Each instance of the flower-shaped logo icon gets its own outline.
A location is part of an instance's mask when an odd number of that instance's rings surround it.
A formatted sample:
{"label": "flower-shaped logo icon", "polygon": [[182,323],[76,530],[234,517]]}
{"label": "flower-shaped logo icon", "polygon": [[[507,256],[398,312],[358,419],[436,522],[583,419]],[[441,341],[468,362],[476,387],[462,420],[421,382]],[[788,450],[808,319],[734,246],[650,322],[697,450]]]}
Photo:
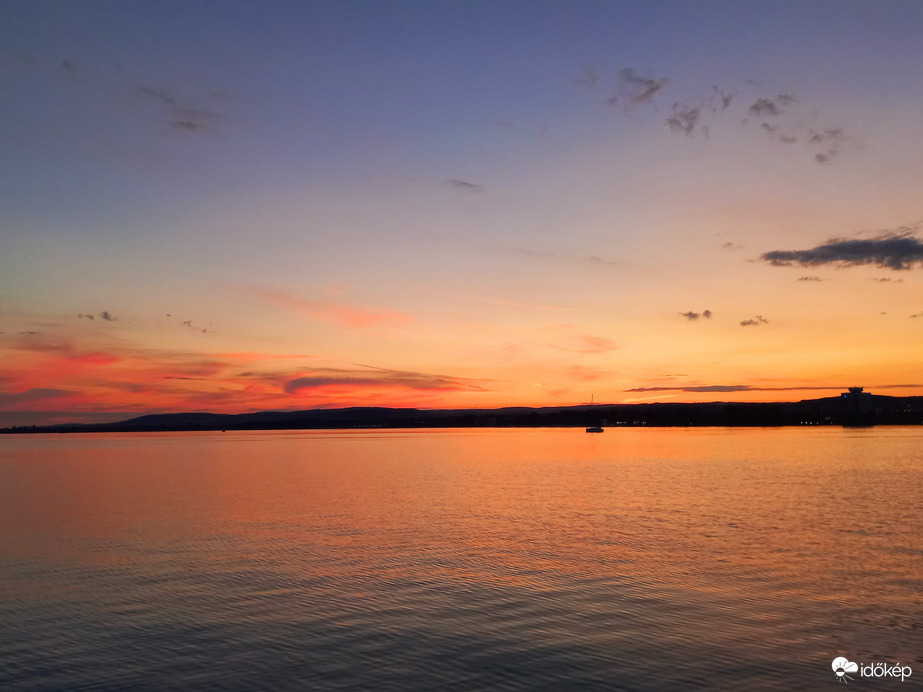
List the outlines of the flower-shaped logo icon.
{"label": "flower-shaped logo icon", "polygon": [[858,663],[848,661],[845,657],[836,657],[832,663],[832,668],[837,677],[837,682],[842,682],[848,685],[848,681],[853,679],[846,673],[854,673],[858,671]]}

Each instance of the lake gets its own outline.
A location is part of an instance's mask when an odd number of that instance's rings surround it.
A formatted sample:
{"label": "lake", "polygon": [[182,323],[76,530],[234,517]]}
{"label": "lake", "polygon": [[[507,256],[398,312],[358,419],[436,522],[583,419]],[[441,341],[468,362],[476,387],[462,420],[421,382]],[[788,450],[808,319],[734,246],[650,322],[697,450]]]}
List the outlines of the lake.
{"label": "lake", "polygon": [[0,689],[29,690],[813,690],[835,685],[833,658],[910,667],[910,679],[862,679],[861,671],[848,674],[866,689],[912,689],[923,677],[923,428],[614,428],[593,436],[580,429],[377,430],[1,436],[0,447]]}

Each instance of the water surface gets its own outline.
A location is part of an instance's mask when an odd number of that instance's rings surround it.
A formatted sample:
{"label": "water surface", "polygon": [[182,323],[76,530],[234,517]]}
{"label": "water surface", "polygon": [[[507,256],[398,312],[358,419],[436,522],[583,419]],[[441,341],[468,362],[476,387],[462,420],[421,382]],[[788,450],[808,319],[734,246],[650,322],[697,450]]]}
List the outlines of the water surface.
{"label": "water surface", "polygon": [[[687,690],[813,690],[835,683],[831,659],[902,662],[923,679],[923,545],[919,509],[923,504],[923,430],[915,428],[611,429],[599,436],[572,429],[347,431],[4,436],[0,446],[0,690]],[[900,683],[860,680],[875,687]]]}

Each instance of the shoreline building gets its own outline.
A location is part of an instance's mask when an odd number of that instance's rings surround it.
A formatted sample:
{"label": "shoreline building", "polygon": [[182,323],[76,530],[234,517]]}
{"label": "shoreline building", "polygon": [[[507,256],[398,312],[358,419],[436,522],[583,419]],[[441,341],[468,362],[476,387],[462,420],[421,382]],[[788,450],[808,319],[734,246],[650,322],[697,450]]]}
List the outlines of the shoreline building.
{"label": "shoreline building", "polygon": [[864,391],[864,387],[849,387],[848,391],[841,394],[843,406],[843,426],[869,426],[873,425],[872,418],[872,395]]}

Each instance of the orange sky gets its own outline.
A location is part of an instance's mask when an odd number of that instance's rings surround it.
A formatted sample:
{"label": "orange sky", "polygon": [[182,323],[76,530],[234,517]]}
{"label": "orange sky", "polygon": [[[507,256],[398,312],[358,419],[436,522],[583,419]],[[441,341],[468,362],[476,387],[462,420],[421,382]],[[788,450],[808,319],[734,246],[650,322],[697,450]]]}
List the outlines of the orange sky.
{"label": "orange sky", "polygon": [[923,68],[917,59],[923,7],[910,3],[854,2],[848,14],[833,4],[617,5],[539,2],[530,6],[478,2],[428,6],[354,3],[293,7],[239,3],[239,13],[216,13],[210,5],[85,7],[80,13],[20,4],[0,29],[0,87],[5,105],[0,157],[0,425],[117,420],[149,412],[200,411],[228,412],[361,405],[455,407],[668,401],[772,401],[828,396],[852,384],[892,396],[922,393],[923,292],[920,191],[923,187]]}

